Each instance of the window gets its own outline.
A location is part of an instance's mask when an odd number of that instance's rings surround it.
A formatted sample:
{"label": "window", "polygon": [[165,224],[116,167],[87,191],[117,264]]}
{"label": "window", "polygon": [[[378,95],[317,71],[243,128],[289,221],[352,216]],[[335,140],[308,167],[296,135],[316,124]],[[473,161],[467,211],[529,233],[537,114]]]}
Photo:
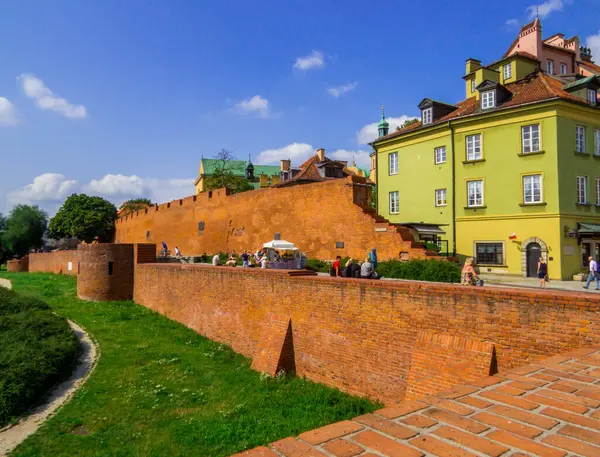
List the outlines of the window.
{"label": "window", "polygon": [[595,153],[596,155],[600,155],[600,129],[597,129],[596,128],[594,138],[595,136]]}
{"label": "window", "polygon": [[481,134],[472,135],[466,136],[466,160],[469,161],[479,160],[482,159]]}
{"label": "window", "polygon": [[473,92],[473,94],[476,90],[476,81],[474,77],[471,81],[471,92]]}
{"label": "window", "polygon": [[580,204],[587,204],[587,183],[588,177],[586,176],[577,176],[577,203]]}
{"label": "window", "polygon": [[399,196],[398,191],[394,191],[389,193],[389,210],[390,214],[398,214],[399,212]]}
{"label": "window", "polygon": [[586,130],[584,126],[576,126],[576,152],[580,153],[584,153],[586,152],[585,147],[585,136]]}
{"label": "window", "polygon": [[539,124],[522,126],[522,152],[523,154],[535,152],[540,152],[540,128]]}
{"label": "window", "polygon": [[483,187],[483,180],[478,180],[474,181],[467,181],[467,207],[476,207],[483,206],[484,202]]}
{"label": "window", "polygon": [[[446,161],[446,148],[447,147],[443,146],[442,147],[438,147],[434,149],[435,157],[435,164],[439,164],[447,162]],[[596,131],[599,132],[600,132],[600,131]]]}
{"label": "window", "polygon": [[482,109],[487,109],[496,107],[495,106],[495,91],[486,91],[481,94],[481,105]]}
{"label": "window", "polygon": [[398,174],[398,154],[399,153],[395,152],[389,154],[389,174],[391,175]]}
{"label": "window", "polygon": [[476,243],[476,263],[480,265],[503,265],[503,243]]}
{"label": "window", "polygon": [[345,175],[343,175],[343,171],[341,168],[335,167],[325,167],[325,177],[336,178],[341,178]]}
{"label": "window", "polygon": [[447,190],[445,189],[437,189],[435,192],[435,206],[446,206],[447,204]]}
{"label": "window", "polygon": [[595,105],[596,105],[597,99],[597,94],[596,90],[588,89],[587,90],[587,99],[590,104]]}
{"label": "window", "polygon": [[562,63],[560,65],[561,74],[567,74],[568,72],[568,68],[566,64]]}
{"label": "window", "polygon": [[541,203],[543,198],[542,191],[542,176],[538,174],[539,175],[533,175],[523,176],[523,203],[526,204]]}
{"label": "window", "polygon": [[427,108],[422,111],[422,123],[423,125],[431,123],[433,119],[432,118],[432,113],[433,109],[431,108]]}
{"label": "window", "polygon": [[548,59],[547,64],[547,73],[552,75],[553,73],[554,75],[554,61],[550,59]]}
{"label": "window", "polygon": [[114,261],[109,261],[108,264],[108,275],[111,276],[113,275],[114,269]]}
{"label": "window", "polygon": [[596,205],[600,205],[600,178],[596,178]]}
{"label": "window", "polygon": [[503,66],[503,75],[505,80],[511,78],[512,76],[512,68],[511,64],[507,64]]}

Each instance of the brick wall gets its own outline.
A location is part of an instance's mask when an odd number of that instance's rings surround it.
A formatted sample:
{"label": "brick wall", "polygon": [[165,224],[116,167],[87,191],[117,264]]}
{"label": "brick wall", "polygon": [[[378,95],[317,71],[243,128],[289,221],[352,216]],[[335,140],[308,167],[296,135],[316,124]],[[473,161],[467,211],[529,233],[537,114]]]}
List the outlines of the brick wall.
{"label": "brick wall", "polygon": [[25,272],[29,271],[28,268],[28,257],[26,256],[20,259],[8,260],[7,263],[7,271],[10,272]]}
{"label": "brick wall", "polygon": [[93,301],[126,300],[133,298],[134,245],[129,244],[91,244],[87,245],[78,245],[79,272],[77,284],[77,294],[79,298]]}
{"label": "brick wall", "polygon": [[[600,296],[548,291],[500,288],[466,288],[461,286],[403,281],[368,281],[323,277],[290,277],[278,271],[176,264],[138,264],[135,271],[135,301],[180,322],[212,339],[229,344],[238,352],[254,358],[261,343],[261,334],[273,326],[270,315],[290,316],[296,373],[354,394],[366,395],[389,402],[404,398],[410,372],[413,350],[417,344],[418,332],[422,330],[444,335],[452,335],[494,344],[499,372],[583,345],[600,345]],[[456,372],[457,378],[467,377],[467,373]]]}
{"label": "brick wall", "polygon": [[29,254],[29,272],[45,272],[57,274],[77,275],[77,250],[62,250],[48,253],[35,253]]}
{"label": "brick wall", "polygon": [[[115,240],[122,243],[156,243],[158,248],[164,240],[172,252],[177,245],[185,256],[235,251],[240,252],[246,249],[255,250],[274,238],[275,232],[280,233],[281,238],[294,243],[311,258],[334,259],[337,255],[354,257],[362,260],[373,247],[377,248],[381,260],[399,257],[402,251],[414,258],[423,258],[426,252],[421,248],[412,248],[412,238],[407,230],[399,232],[397,228],[363,210],[360,205],[366,205],[371,200],[371,188],[365,184],[365,178],[351,177],[328,182],[282,188],[263,189],[229,196],[221,189],[174,201],[140,211],[117,221]],[[336,249],[336,242],[344,242],[344,248]]]}

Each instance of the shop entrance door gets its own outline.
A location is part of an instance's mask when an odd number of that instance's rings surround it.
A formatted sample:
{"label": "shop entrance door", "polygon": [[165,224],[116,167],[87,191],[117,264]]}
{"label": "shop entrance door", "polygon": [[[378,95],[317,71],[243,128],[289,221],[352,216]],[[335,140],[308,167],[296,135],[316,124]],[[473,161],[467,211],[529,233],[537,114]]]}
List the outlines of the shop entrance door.
{"label": "shop entrance door", "polygon": [[541,256],[541,245],[535,242],[527,244],[526,261],[527,259],[527,277],[537,277],[537,267],[539,259]]}

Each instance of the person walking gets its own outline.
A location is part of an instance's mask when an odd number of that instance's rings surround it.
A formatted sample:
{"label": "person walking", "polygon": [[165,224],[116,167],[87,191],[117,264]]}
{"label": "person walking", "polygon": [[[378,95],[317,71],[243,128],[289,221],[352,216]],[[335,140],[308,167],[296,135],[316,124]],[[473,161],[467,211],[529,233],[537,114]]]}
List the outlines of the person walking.
{"label": "person walking", "polygon": [[333,276],[340,277],[342,276],[341,269],[341,256],[337,256],[335,261],[332,266],[332,267],[334,274]]}
{"label": "person walking", "polygon": [[162,242],[162,249],[163,247],[162,251],[164,256],[166,257],[167,255],[168,250],[167,245],[163,240]]}
{"label": "person walking", "polygon": [[249,251],[245,250],[242,254],[241,256],[243,263],[242,267],[247,268],[249,267],[249,260],[250,256]]}
{"label": "person walking", "polygon": [[376,248],[372,248],[372,249],[368,256],[369,259],[373,269],[374,270],[376,271],[378,267],[378,261],[377,257]]}
{"label": "person walking", "polygon": [[598,265],[597,263],[591,255],[588,259],[589,261],[589,273],[588,278],[586,284],[583,288],[588,289],[590,284],[592,280],[595,280],[596,286],[596,290],[600,290],[600,284],[598,276]]}
{"label": "person walking", "polygon": [[548,273],[547,265],[543,257],[540,257],[539,260],[537,270],[538,277],[540,280],[540,287],[545,289],[546,285],[546,280]]}
{"label": "person walking", "polygon": [[181,258],[182,256],[181,252],[178,246],[176,246],[175,249],[175,255],[177,258]]}

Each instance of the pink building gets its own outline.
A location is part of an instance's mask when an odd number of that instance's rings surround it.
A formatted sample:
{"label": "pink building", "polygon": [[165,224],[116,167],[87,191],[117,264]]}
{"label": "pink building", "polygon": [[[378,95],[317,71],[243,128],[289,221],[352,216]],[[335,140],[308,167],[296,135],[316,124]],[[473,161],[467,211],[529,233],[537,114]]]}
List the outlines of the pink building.
{"label": "pink building", "polygon": [[517,53],[529,53],[540,61],[542,69],[550,74],[578,74],[589,76],[600,73],[600,67],[593,62],[590,48],[581,47],[578,35],[565,40],[564,34],[557,33],[544,40],[542,38],[542,26],[540,21],[537,17],[534,21],[522,27],[516,40],[512,43],[504,57]]}

